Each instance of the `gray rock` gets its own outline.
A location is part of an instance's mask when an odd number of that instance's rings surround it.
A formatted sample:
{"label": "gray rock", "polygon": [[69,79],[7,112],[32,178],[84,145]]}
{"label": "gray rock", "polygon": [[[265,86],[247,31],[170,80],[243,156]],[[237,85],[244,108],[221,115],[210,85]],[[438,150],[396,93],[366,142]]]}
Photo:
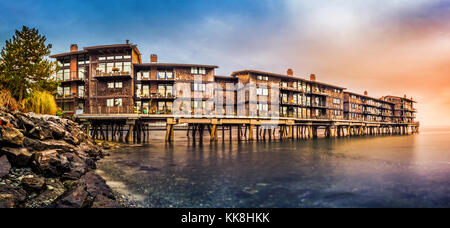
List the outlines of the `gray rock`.
{"label": "gray rock", "polygon": [[10,171],[11,167],[11,165],[8,160],[6,156],[1,156],[0,159],[0,178],[2,178],[8,175]]}
{"label": "gray rock", "polygon": [[26,148],[18,148],[2,147],[4,148],[0,148],[0,151],[8,157],[8,159],[13,166],[21,167],[25,167],[29,165],[32,155]]}
{"label": "gray rock", "polygon": [[21,203],[25,201],[26,197],[26,191],[19,187],[15,187],[2,184],[1,186],[0,184],[0,208],[4,207],[9,208],[16,207]]}

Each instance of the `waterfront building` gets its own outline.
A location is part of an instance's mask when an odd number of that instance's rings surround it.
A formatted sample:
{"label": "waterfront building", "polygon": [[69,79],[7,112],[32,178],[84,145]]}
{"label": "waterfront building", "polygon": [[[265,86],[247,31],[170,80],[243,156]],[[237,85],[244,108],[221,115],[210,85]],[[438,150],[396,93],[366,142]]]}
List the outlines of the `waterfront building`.
{"label": "waterfront building", "polygon": [[124,44],[108,45],[89,47],[78,50],[78,45],[71,45],[70,52],[50,56],[56,59],[60,67],[56,77],[61,84],[58,88],[56,99],[58,105],[67,115],[96,114],[125,114],[158,115],[166,117],[180,116],[209,117],[214,116],[268,118],[274,117],[298,120],[329,120],[338,121],[343,120],[384,123],[415,123],[415,101],[406,97],[387,96],[380,98],[369,97],[366,91],[363,95],[346,91],[346,88],[317,81],[316,75],[311,74],[308,79],[296,76],[291,68],[285,74],[281,74],[254,70],[241,70],[233,72],[230,76],[216,75],[215,71],[218,67],[213,65],[174,63],[160,63],[156,54],[151,55],[149,63],[143,63],[140,53],[136,45],[128,41]]}
{"label": "waterfront building", "polygon": [[367,91],[364,92],[364,95],[346,91],[344,94],[344,107],[345,119],[350,120],[362,121],[371,122],[383,122],[388,123],[392,121],[392,117],[394,109],[394,103],[383,99],[370,97]]}

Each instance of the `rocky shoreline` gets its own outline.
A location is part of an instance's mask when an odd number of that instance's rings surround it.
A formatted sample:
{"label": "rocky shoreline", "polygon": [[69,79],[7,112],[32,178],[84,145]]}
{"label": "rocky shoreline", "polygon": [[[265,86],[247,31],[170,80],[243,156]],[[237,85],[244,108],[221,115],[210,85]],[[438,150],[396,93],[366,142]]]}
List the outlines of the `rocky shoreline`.
{"label": "rocky shoreline", "polygon": [[32,113],[10,112],[0,110],[0,208],[40,208],[44,207],[57,208],[114,208],[121,207],[112,191],[107,185],[104,179],[95,172],[97,161],[106,155],[98,145],[84,133],[79,125],[72,121],[54,116],[38,115]]}

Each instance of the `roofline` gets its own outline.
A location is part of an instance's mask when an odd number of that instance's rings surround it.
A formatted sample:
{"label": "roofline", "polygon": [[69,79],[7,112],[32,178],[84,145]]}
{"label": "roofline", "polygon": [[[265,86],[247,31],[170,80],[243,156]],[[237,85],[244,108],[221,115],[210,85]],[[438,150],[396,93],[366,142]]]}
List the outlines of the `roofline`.
{"label": "roofline", "polygon": [[139,50],[135,44],[113,44],[111,45],[103,45],[95,46],[83,47],[83,49],[81,50],[70,52],[63,53],[52,55],[49,56],[52,58],[56,58],[61,57],[74,55],[78,54],[87,53],[91,50],[101,49],[110,48],[128,47],[136,51],[140,58],[141,54]]}
{"label": "roofline", "polygon": [[135,62],[134,66],[139,67],[143,67],[160,66],[177,67],[201,67],[214,69],[220,67],[213,65],[193,64],[175,63],[144,63],[136,64]]}
{"label": "roofline", "polygon": [[342,87],[325,83],[321,82],[308,80],[303,78],[298,78],[300,77],[286,75],[282,74],[267,72],[255,70],[239,70],[241,71],[236,71],[231,74],[232,76],[236,76],[238,74],[252,73],[257,74],[267,75],[275,77],[290,79],[299,80],[315,84],[317,84],[339,89],[346,90],[347,88]]}
{"label": "roofline", "polygon": [[361,94],[356,93],[348,91],[344,91],[344,95],[345,93],[358,96],[368,98],[374,100],[380,101],[392,104],[396,104],[395,103],[383,100],[382,98],[377,98],[368,96]]}
{"label": "roofline", "polygon": [[381,98],[387,97],[398,98],[408,101],[415,103],[419,103],[417,101],[407,98],[399,96],[388,95]]}

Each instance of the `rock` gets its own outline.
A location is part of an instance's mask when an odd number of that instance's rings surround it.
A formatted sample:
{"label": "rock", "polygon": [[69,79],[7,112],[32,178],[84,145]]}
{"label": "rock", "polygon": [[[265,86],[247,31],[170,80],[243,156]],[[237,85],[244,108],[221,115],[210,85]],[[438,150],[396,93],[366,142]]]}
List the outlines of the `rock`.
{"label": "rock", "polygon": [[14,128],[5,126],[0,126],[1,130],[0,142],[16,146],[22,146],[24,137],[22,133],[18,130]]}
{"label": "rock", "polygon": [[89,172],[78,180],[76,184],[69,190],[65,193],[56,199],[52,206],[58,208],[72,208],[97,207],[120,207],[115,201],[115,197],[112,191],[106,184],[105,180],[101,177],[93,172]]}
{"label": "rock", "polygon": [[5,207],[9,208],[16,207],[21,203],[25,201],[26,197],[26,191],[22,189],[19,187],[15,187],[7,185],[2,184],[1,186],[0,184],[0,208]]}
{"label": "rock", "polygon": [[45,151],[40,151],[33,154],[32,159],[31,165],[33,169],[37,172],[44,174],[46,176],[58,176],[70,170],[70,164],[66,157],[59,154],[58,150],[47,150]]}
{"label": "rock", "polygon": [[0,159],[0,178],[2,178],[8,175],[11,168],[11,165],[8,160],[6,156],[1,156]]}
{"label": "rock", "polygon": [[89,196],[87,191],[85,190],[85,186],[80,185],[66,192],[62,195],[56,199],[52,206],[52,207],[59,208],[83,208],[89,206],[88,196]]}
{"label": "rock", "polygon": [[41,178],[34,177],[30,178],[27,177],[22,179],[21,183],[24,189],[29,192],[41,192],[44,187],[45,183],[45,180]]}
{"label": "rock", "polygon": [[66,152],[74,151],[75,147],[74,146],[64,141],[60,140],[52,140],[54,139],[49,140],[41,141],[43,140],[38,140],[26,137],[25,137],[23,142],[24,146],[33,151],[39,151],[56,149],[60,149]]}
{"label": "rock", "polygon": [[0,151],[8,157],[8,159],[13,166],[21,167],[25,167],[29,165],[32,155],[26,148],[16,148],[2,147],[4,148],[0,148]]}
{"label": "rock", "polygon": [[102,195],[98,195],[94,200],[94,201],[91,207],[94,208],[121,208],[121,207],[116,201],[106,197]]}

